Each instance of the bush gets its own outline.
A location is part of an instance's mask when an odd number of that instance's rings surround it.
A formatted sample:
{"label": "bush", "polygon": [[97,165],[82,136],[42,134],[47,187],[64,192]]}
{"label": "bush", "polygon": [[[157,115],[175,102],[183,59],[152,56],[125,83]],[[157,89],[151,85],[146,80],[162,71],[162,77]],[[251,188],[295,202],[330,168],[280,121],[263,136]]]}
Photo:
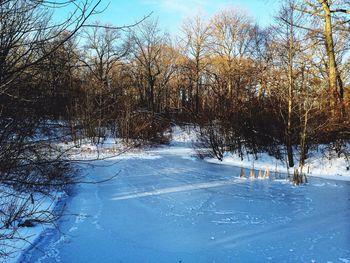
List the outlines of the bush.
{"label": "bush", "polygon": [[222,162],[224,154],[227,149],[226,138],[225,130],[217,123],[212,121],[207,125],[200,128],[198,136],[197,135],[198,140],[195,144],[197,154],[200,158],[211,157],[216,158]]}

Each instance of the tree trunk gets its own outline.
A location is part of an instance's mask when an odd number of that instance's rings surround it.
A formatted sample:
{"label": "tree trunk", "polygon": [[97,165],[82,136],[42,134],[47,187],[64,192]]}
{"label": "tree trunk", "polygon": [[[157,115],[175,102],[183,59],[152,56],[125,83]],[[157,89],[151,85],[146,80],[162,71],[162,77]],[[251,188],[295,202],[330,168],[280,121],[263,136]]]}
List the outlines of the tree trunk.
{"label": "tree trunk", "polygon": [[196,86],[195,109],[196,114],[198,114],[200,110],[199,108],[200,106],[200,98],[199,100],[201,86],[200,65],[199,54],[198,57],[196,59]]}
{"label": "tree trunk", "polygon": [[305,109],[305,111],[302,121],[301,119],[302,125],[302,130],[300,136],[300,163],[299,161],[300,172],[302,173],[303,168],[305,164],[305,161],[307,152],[306,143],[307,135],[308,117],[308,109]]}
{"label": "tree trunk", "polygon": [[342,85],[338,85],[340,86],[339,94],[337,88],[337,78],[340,78],[335,57],[334,44],[333,36],[332,21],[330,6],[327,0],[322,0],[322,6],[324,13],[324,36],[328,62],[329,90],[333,97],[332,106],[333,113],[335,109],[339,100],[342,100],[343,89]]}
{"label": "tree trunk", "polygon": [[294,71],[293,67],[294,57],[294,41],[293,20],[292,16],[291,15],[290,32],[288,56],[288,77],[289,81],[288,90],[288,111],[287,122],[286,141],[288,160],[289,167],[294,167],[293,152],[292,131],[292,119],[293,101],[294,79]]}

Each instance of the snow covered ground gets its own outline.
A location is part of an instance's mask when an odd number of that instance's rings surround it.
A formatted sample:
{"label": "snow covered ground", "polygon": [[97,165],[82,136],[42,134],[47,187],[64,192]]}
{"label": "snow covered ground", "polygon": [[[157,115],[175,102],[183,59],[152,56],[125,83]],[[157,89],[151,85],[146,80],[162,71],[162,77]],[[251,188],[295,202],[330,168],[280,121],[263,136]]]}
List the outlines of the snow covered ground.
{"label": "snow covered ground", "polygon": [[[2,239],[0,242],[1,251],[9,256],[0,258],[0,262],[4,262],[8,263],[17,262],[22,253],[23,250],[27,249],[37,240],[41,233],[56,225],[49,222],[56,220],[55,211],[59,212],[62,208],[59,203],[63,203],[67,196],[65,193],[61,192],[51,193],[50,195],[34,194],[32,198],[34,202],[29,204],[28,201],[31,198],[29,193],[18,193],[7,187],[0,187],[0,200],[1,202],[0,211],[7,211],[12,208],[11,205],[14,201],[19,206],[27,201],[27,205],[25,214],[32,214],[33,218],[24,218],[19,221],[15,221],[9,229],[0,230],[0,235],[4,236],[14,236],[8,239]],[[45,220],[47,224],[38,224],[36,222],[34,227],[16,227],[20,224],[25,222],[26,219],[34,219],[39,220]],[[0,213],[0,218],[2,224],[4,219],[2,213]]]}
{"label": "snow covered ground", "polygon": [[[320,145],[318,151],[312,151],[309,153],[309,157],[306,161],[303,172],[310,176],[320,177],[329,179],[350,181],[350,156],[348,156],[349,160],[343,153],[339,158],[334,151],[329,151],[325,145]],[[281,173],[288,174],[286,161],[278,160],[276,158],[265,153],[258,153],[258,160],[255,160],[255,156],[251,154],[245,155],[243,161],[237,154],[225,153],[224,156],[223,161],[213,158],[204,159],[211,163],[227,165],[251,169],[252,165],[254,165],[254,169],[264,171],[268,168],[271,173]],[[173,142],[181,143],[188,145],[196,141],[196,134],[194,130],[190,128],[184,130],[177,126],[173,130]],[[294,159],[297,167],[299,160],[299,154],[297,149],[294,149]],[[290,167],[289,173],[293,174],[293,170]],[[350,144],[346,146],[350,149]],[[195,156],[195,153],[191,154]]]}
{"label": "snow covered ground", "polygon": [[[319,177],[327,179],[338,180],[350,181],[350,170],[347,170],[350,164],[343,155],[339,158],[337,158],[335,153],[332,154],[332,158],[329,158],[324,154],[320,152],[313,152],[310,158],[307,159],[303,172],[305,172],[308,176]],[[252,155],[245,156],[243,161],[237,154],[226,153],[224,157],[222,162],[216,159],[212,158],[205,160],[211,163],[228,165],[237,167],[250,168],[254,165],[254,169],[264,171],[268,169],[273,173],[275,172],[288,174],[287,165],[285,161],[278,160],[272,156],[271,156],[266,153],[262,153],[258,154],[258,160],[255,160],[254,156]],[[294,171],[290,168],[289,172],[291,175]],[[299,164],[297,160],[296,165]]]}
{"label": "snow covered ground", "polygon": [[136,153],[129,153],[110,159],[95,162],[93,167],[87,164],[85,172],[88,179],[94,180],[113,179],[99,184],[83,184],[76,186],[74,194],[67,205],[66,214],[59,222],[60,229],[46,229],[32,247],[25,252],[19,261],[26,262],[220,262],[350,262],[350,182],[312,178],[307,186],[296,187],[284,180],[259,180],[239,178],[240,166],[218,165],[193,158],[194,153],[189,142],[192,136],[184,134],[177,130],[171,145]]}

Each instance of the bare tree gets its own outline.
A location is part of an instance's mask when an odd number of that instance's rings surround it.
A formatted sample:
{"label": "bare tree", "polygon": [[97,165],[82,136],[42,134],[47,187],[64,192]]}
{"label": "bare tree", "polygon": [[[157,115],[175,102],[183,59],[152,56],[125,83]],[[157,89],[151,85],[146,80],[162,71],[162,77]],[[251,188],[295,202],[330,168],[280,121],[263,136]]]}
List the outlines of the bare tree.
{"label": "bare tree", "polygon": [[234,99],[236,105],[240,95],[240,91],[242,88],[241,70],[244,66],[244,60],[250,52],[249,46],[251,46],[254,28],[249,17],[238,10],[230,9],[226,9],[228,10],[222,11],[215,15],[211,22],[211,42],[210,46],[214,56],[217,56],[224,72],[223,72],[225,76],[227,85],[227,95],[230,100]]}
{"label": "bare tree", "polygon": [[322,35],[327,57],[326,65],[328,76],[329,89],[333,97],[332,101],[333,105],[333,110],[340,104],[343,108],[344,86],[336,56],[336,45],[334,37],[336,31],[341,30],[349,31],[349,25],[350,3],[347,1],[313,0],[314,1],[304,0],[294,7],[301,12],[310,15],[313,19],[313,21],[318,21],[322,23],[323,27],[322,29],[298,25],[299,27],[316,32]]}
{"label": "bare tree", "polygon": [[96,143],[100,143],[101,138],[105,136],[105,131],[107,124],[105,120],[112,119],[113,109],[116,109],[116,96],[112,95],[117,93],[117,84],[113,82],[113,77],[118,66],[122,64],[123,60],[128,54],[130,47],[130,42],[127,36],[122,36],[122,32],[108,25],[102,27],[97,22],[94,27],[85,31],[86,38],[85,49],[82,60],[83,64],[87,69],[86,73],[87,83],[84,85],[87,92],[85,108],[80,110],[87,113],[84,125],[87,129],[89,127],[91,139]]}
{"label": "bare tree", "polygon": [[[170,57],[174,54],[172,51],[168,35],[161,33],[158,27],[158,22],[155,20],[147,20],[134,28],[132,37],[133,45],[132,51],[137,64],[145,82],[141,87],[145,96],[143,96],[147,102],[147,107],[154,113],[160,110],[160,106],[159,95],[165,90],[175,68],[174,67],[173,59]],[[167,56],[170,60],[166,58]]]}
{"label": "bare tree", "polygon": [[[190,64],[188,74],[191,75],[190,71],[193,67],[194,71],[194,78],[192,82],[194,83],[195,103],[195,111],[197,115],[200,111],[200,99],[203,87],[203,72],[209,62],[209,53],[208,55],[209,47],[208,43],[210,26],[205,22],[200,14],[198,14],[192,18],[185,21],[182,27],[182,30],[184,34],[183,40],[185,44],[186,53],[189,57]],[[192,85],[191,84],[189,93],[191,101],[193,90]]]}
{"label": "bare tree", "polygon": [[302,18],[295,8],[295,0],[288,0],[281,8],[279,16],[277,18],[280,23],[278,28],[276,28],[279,44],[280,42],[280,51],[278,54],[282,61],[287,67],[288,90],[287,95],[287,114],[286,118],[282,115],[286,123],[286,131],[285,131],[287,154],[289,167],[294,167],[293,152],[293,130],[295,129],[295,125],[293,119],[294,103],[296,102],[297,82],[297,63],[298,65],[297,57],[301,49],[301,40],[303,36],[300,36],[297,31],[298,28],[295,27],[295,23],[301,23]]}
{"label": "bare tree", "polygon": [[[64,151],[54,144],[65,137],[64,129],[59,123],[49,122],[46,114],[42,108],[39,115],[37,111],[44,93],[39,92],[42,82],[48,83],[49,76],[44,79],[39,69],[44,64],[69,41],[95,12],[100,1],[87,0],[81,1],[72,0],[64,1],[5,0],[0,2],[0,98],[1,102],[0,111],[0,189],[10,189],[9,194],[13,199],[10,203],[6,203],[5,195],[1,194],[0,229],[12,227],[13,231],[9,230],[0,234],[0,243],[7,239],[17,238],[14,235],[22,220],[32,218],[41,213],[46,214],[36,203],[31,209],[32,199],[27,197],[35,192],[50,193],[53,188],[62,187],[71,181],[70,167],[64,156]],[[71,8],[72,12],[61,21],[54,20],[51,15],[57,10],[64,7]],[[43,222],[51,221],[52,217],[42,217]],[[61,133],[55,132],[62,128]],[[4,255],[0,251],[0,257]]]}

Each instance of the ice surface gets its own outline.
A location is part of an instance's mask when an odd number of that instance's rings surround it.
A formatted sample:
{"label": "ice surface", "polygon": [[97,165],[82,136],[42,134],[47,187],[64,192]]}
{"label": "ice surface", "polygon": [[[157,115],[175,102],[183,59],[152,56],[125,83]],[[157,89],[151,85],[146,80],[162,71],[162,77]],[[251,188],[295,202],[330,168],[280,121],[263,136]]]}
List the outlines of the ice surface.
{"label": "ice surface", "polygon": [[178,263],[197,262],[350,262],[350,182],[312,178],[307,186],[296,187],[285,180],[259,180],[239,178],[240,169],[232,166],[214,164],[192,158],[193,151],[190,147],[189,137],[182,138],[178,133],[176,139],[170,146],[153,149],[135,156],[131,154],[120,159],[99,161],[95,167],[85,169],[89,180],[102,180],[111,177],[120,171],[119,175],[110,181],[95,185],[88,184],[76,186],[74,195],[67,204],[66,215],[59,222],[60,230],[50,229],[45,231],[32,249],[25,252],[20,262],[173,262]]}

